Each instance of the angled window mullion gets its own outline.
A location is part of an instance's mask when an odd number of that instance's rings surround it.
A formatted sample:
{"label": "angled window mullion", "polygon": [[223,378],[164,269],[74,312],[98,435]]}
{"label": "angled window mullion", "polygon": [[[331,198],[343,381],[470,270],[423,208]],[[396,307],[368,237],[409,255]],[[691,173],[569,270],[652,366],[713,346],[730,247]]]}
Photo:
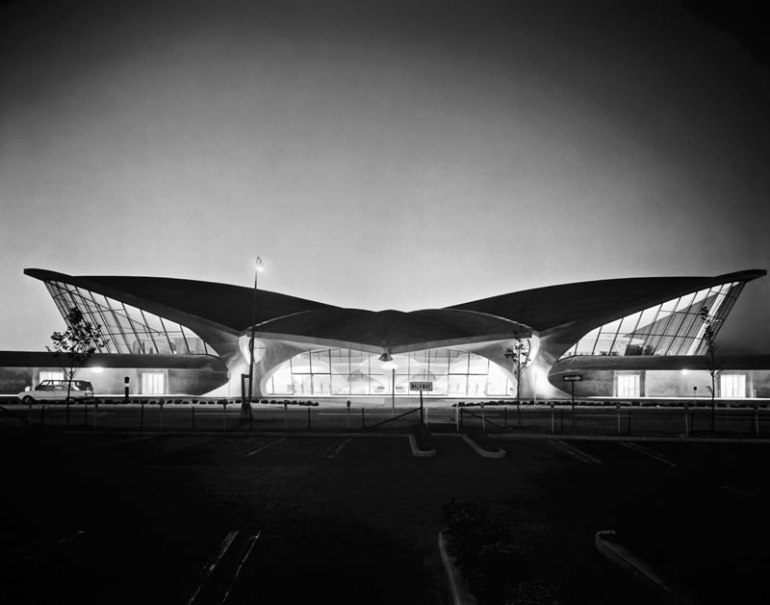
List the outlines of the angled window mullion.
{"label": "angled window mullion", "polygon": [[[101,325],[106,328],[107,324],[102,313],[101,309],[94,299],[93,293],[89,290],[84,290],[88,293],[93,305],[96,312],[101,319],[102,323]],[[109,353],[109,340],[107,340],[108,344],[106,348]],[[101,347],[97,347],[100,349],[101,353]]]}
{"label": "angled window mullion", "polygon": [[[650,340],[653,334],[652,335],[652,329],[646,336],[642,345],[642,349],[643,353],[647,348],[650,343]],[[655,315],[652,321],[649,325],[654,326],[657,321],[661,311],[662,307],[662,303],[657,306],[657,310],[655,311]]]}
{"label": "angled window mullion", "polygon": [[668,328],[672,320],[676,314],[676,309],[682,297],[678,297],[674,305],[672,310],[667,318],[665,318],[665,325],[661,329],[656,344],[656,349],[659,344],[668,336]]}
{"label": "angled window mullion", "polygon": [[114,320],[116,329],[117,329],[126,347],[127,351],[131,352],[130,351],[130,346],[120,322],[118,318],[117,314],[114,309],[110,303],[110,299],[105,296],[104,297],[107,308],[111,314]]}
{"label": "angled window mullion", "polygon": [[[680,303],[686,298],[682,295],[677,303],[671,317],[676,316],[677,320],[674,324],[675,329],[663,355],[669,355],[673,345],[677,342],[682,324],[684,323],[684,319],[683,314],[686,318],[687,313],[687,309],[689,309],[692,303],[688,304],[682,311],[678,311]],[[698,292],[692,293],[693,302]],[[667,326],[667,332],[669,327]]]}
{"label": "angled window mullion", "polygon": [[180,331],[182,334],[182,338],[184,342],[187,353],[187,354],[191,354],[191,350],[187,339],[185,334],[185,330],[184,326],[181,325],[183,324],[178,324],[180,327]]}
{"label": "angled window mullion", "polygon": [[[143,350],[143,346],[135,325],[126,307],[125,303],[121,302],[122,307],[128,322],[131,328],[137,343],[139,346],[140,350]],[[133,353],[130,347],[128,352]]]}
{"label": "angled window mullion", "polygon": [[164,333],[166,339],[169,345],[171,353],[174,354],[175,352],[175,348],[171,340],[164,322],[162,316],[158,315],[158,318]]}
{"label": "angled window mullion", "polygon": [[[102,323],[106,328],[109,325],[104,316],[101,306],[97,303],[95,298],[93,292],[89,290],[87,290],[97,312],[102,319]],[[112,334],[109,335],[112,337]],[[109,346],[108,349],[109,351]]]}
{"label": "angled window mullion", "polygon": [[148,334],[153,345],[156,354],[160,354],[160,350],[155,339],[154,330],[149,322],[146,317],[143,309],[139,308],[140,313],[141,315]]}

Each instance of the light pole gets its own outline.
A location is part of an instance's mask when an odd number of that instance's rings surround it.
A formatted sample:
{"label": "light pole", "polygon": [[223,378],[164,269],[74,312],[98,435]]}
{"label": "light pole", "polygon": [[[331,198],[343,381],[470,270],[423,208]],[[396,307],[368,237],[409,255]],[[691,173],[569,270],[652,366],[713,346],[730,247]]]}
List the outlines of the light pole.
{"label": "light pole", "polygon": [[251,326],[251,331],[249,345],[250,358],[249,371],[248,404],[251,405],[253,394],[254,353],[255,337],[256,311],[257,303],[258,277],[259,273],[263,270],[262,259],[258,256],[255,263],[254,284],[252,303]]}

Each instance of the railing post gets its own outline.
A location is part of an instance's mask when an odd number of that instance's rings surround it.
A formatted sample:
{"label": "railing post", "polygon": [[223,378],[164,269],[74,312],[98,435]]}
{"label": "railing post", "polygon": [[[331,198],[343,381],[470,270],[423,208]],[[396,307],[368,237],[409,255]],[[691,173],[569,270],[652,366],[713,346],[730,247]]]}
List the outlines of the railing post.
{"label": "railing post", "polygon": [[159,427],[159,431],[162,432],[163,430],[163,409],[164,405],[162,400],[159,401],[160,408]]}
{"label": "railing post", "polygon": [[484,403],[482,400],[481,405],[481,415],[482,427],[482,431],[485,432],[485,418]]}
{"label": "railing post", "polygon": [[222,429],[224,433],[226,430],[226,414],[227,400],[224,400],[223,404],[223,408],[222,425],[223,423]]}
{"label": "railing post", "polygon": [[690,435],[690,425],[688,421],[688,417],[689,405],[685,402],[684,409],[684,413],[685,433],[685,437],[689,437]]}
{"label": "railing post", "polygon": [[285,431],[288,431],[288,402],[284,400],[284,425]]}
{"label": "railing post", "polygon": [[460,417],[461,409],[458,402],[456,405],[455,410],[455,418],[456,432],[460,432]]}
{"label": "railing post", "polygon": [[311,429],[311,411],[309,406],[307,409],[307,428],[310,429]]}
{"label": "railing post", "polygon": [[553,403],[550,403],[551,419],[551,433],[555,435],[555,407]]}
{"label": "railing post", "polygon": [[759,437],[760,433],[759,423],[758,410],[758,406],[755,404],[753,407],[753,412],[754,428],[755,436]]}
{"label": "railing post", "polygon": [[194,429],[196,428],[195,423],[195,405],[194,403],[191,409],[191,428]]}

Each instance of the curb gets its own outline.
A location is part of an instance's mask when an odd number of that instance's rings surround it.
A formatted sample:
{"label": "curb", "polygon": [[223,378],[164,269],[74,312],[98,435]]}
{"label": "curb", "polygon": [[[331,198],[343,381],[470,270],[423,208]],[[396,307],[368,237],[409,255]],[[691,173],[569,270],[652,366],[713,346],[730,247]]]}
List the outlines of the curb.
{"label": "curb", "polygon": [[408,437],[413,456],[423,458],[436,456],[436,449],[426,450],[422,450],[417,447],[416,439],[413,434],[408,434]]}
{"label": "curb", "polygon": [[479,455],[486,458],[496,459],[500,459],[505,458],[506,454],[505,450],[500,449],[496,451],[492,451],[486,450],[482,448],[472,439],[467,435],[463,433],[462,437],[465,442]]}
{"label": "curb", "polygon": [[595,545],[598,551],[621,568],[650,584],[657,589],[672,602],[688,605],[696,605],[701,602],[689,594],[684,588],[666,580],[656,573],[648,563],[636,556],[623,546],[612,540],[616,535],[615,530],[606,530],[595,533]]}
{"label": "curb", "polygon": [[455,563],[454,559],[448,552],[445,535],[448,530],[441,530],[438,535],[438,545],[442,563],[447,574],[453,605],[477,605],[477,600],[472,594],[465,583]]}

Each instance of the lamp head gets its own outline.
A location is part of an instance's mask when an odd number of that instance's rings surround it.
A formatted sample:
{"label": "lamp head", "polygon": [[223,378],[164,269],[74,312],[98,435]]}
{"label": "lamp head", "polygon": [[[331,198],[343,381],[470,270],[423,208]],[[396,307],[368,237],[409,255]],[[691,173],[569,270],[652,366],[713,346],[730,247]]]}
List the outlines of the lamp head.
{"label": "lamp head", "polygon": [[258,256],[256,259],[255,271],[260,272],[264,271],[264,267],[263,264],[261,257]]}

